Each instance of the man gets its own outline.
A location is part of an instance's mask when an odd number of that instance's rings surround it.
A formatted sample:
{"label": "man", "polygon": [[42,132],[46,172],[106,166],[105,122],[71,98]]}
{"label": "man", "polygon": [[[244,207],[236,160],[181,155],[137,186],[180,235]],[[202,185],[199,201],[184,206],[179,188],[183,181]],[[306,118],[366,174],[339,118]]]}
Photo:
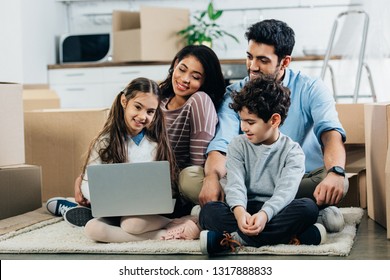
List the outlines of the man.
{"label": "man", "polygon": [[205,175],[199,197],[199,202],[201,206],[210,201],[223,201],[224,195],[220,182],[227,172],[225,167],[227,147],[232,138],[241,133],[239,116],[229,106],[232,92],[241,90],[246,83],[262,74],[272,75],[291,91],[291,107],[287,118],[280,131],[285,134],[301,145],[305,154],[305,168],[306,172],[302,180],[296,197],[311,197],[321,209],[327,208],[322,212],[327,215],[324,223],[329,222],[328,231],[339,231],[345,226],[340,211],[336,207],[326,207],[330,205],[336,205],[345,195],[348,188],[348,182],[345,178],[344,168],[346,159],[344,144],[346,138],[344,129],[339,121],[333,97],[329,90],[321,80],[311,78],[299,72],[294,72],[288,68],[291,61],[291,55],[295,43],[294,32],[287,24],[281,21],[271,19],[256,23],[249,28],[245,35],[248,41],[246,64],[248,71],[248,77],[228,87],[222,104],[218,112],[219,121],[216,135],[208,147],[205,168]]}

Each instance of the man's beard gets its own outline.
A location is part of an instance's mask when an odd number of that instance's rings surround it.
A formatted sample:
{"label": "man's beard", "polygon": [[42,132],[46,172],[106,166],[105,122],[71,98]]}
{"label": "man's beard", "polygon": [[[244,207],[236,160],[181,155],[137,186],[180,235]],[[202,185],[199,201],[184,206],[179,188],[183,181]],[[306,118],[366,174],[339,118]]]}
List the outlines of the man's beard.
{"label": "man's beard", "polygon": [[[277,77],[279,73],[280,69],[279,66],[281,65],[278,65],[274,72],[269,74],[262,73],[261,71],[256,72],[252,72],[252,73],[256,73],[255,76],[258,76],[253,78],[257,79],[255,78],[263,76],[265,75],[274,79],[277,79]],[[247,72],[250,79],[251,79],[251,73],[250,69],[247,69]]]}

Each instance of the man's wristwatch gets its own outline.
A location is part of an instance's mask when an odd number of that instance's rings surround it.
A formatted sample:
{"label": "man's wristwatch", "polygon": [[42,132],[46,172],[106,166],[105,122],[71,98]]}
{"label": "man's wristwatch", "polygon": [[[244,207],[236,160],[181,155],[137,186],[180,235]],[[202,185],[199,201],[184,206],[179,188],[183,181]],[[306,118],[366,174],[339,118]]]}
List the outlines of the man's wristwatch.
{"label": "man's wristwatch", "polygon": [[343,168],[339,166],[334,166],[328,170],[327,173],[328,173],[332,172],[337,174],[338,175],[345,177],[345,172],[344,168]]}

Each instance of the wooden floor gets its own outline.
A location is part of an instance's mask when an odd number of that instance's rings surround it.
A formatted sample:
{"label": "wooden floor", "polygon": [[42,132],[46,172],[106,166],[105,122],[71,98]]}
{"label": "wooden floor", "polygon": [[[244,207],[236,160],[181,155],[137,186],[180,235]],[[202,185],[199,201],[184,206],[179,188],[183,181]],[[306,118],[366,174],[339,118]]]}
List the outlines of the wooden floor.
{"label": "wooden floor", "polygon": [[[269,255],[247,255],[225,256],[217,257],[212,259],[241,260],[253,260],[257,259],[268,260],[285,260],[289,259],[300,260],[335,260],[339,259],[348,260],[390,260],[390,242],[387,238],[386,230],[371,219],[365,214],[358,228],[356,238],[352,249],[350,255],[345,257],[331,256],[291,256]],[[202,260],[209,259],[209,256],[199,255],[116,255],[80,254],[0,254],[0,260],[18,260],[20,259],[27,260],[102,260],[106,259],[115,260],[178,260]]]}

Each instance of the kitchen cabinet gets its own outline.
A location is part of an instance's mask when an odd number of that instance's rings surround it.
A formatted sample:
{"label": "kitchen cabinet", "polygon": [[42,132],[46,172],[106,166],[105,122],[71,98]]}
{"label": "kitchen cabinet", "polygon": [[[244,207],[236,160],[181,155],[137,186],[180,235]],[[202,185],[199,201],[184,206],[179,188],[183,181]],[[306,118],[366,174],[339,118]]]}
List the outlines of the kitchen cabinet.
{"label": "kitchen cabinet", "polygon": [[135,78],[140,77],[146,77],[150,79],[157,81],[155,82],[160,82],[165,79],[168,73],[169,65],[165,65],[141,66],[126,66],[108,67],[104,67],[103,70],[104,79],[106,82],[119,83],[123,85],[127,84],[127,83]]}
{"label": "kitchen cabinet", "polygon": [[48,76],[51,89],[55,90],[60,99],[61,108],[93,108],[106,107],[106,99],[104,96],[102,88],[103,72],[101,68],[76,68],[74,69],[58,69],[49,71]]}
{"label": "kitchen cabinet", "polygon": [[95,108],[110,107],[116,95],[133,79],[139,77],[146,77],[154,80],[158,82],[162,81],[167,75],[170,64],[152,65],[120,66],[115,66],[100,64],[95,67],[88,64],[75,67],[70,65],[58,66],[49,67],[48,74],[48,78],[51,89],[55,90],[60,98],[61,108]]}
{"label": "kitchen cabinet", "polygon": [[145,77],[153,80],[158,83],[162,81],[166,78],[168,71],[170,65],[155,65],[153,66],[131,66],[103,67],[103,74],[104,80],[103,91],[105,96],[109,96],[110,100],[107,101],[110,106],[116,95],[132,80],[139,77]]}

